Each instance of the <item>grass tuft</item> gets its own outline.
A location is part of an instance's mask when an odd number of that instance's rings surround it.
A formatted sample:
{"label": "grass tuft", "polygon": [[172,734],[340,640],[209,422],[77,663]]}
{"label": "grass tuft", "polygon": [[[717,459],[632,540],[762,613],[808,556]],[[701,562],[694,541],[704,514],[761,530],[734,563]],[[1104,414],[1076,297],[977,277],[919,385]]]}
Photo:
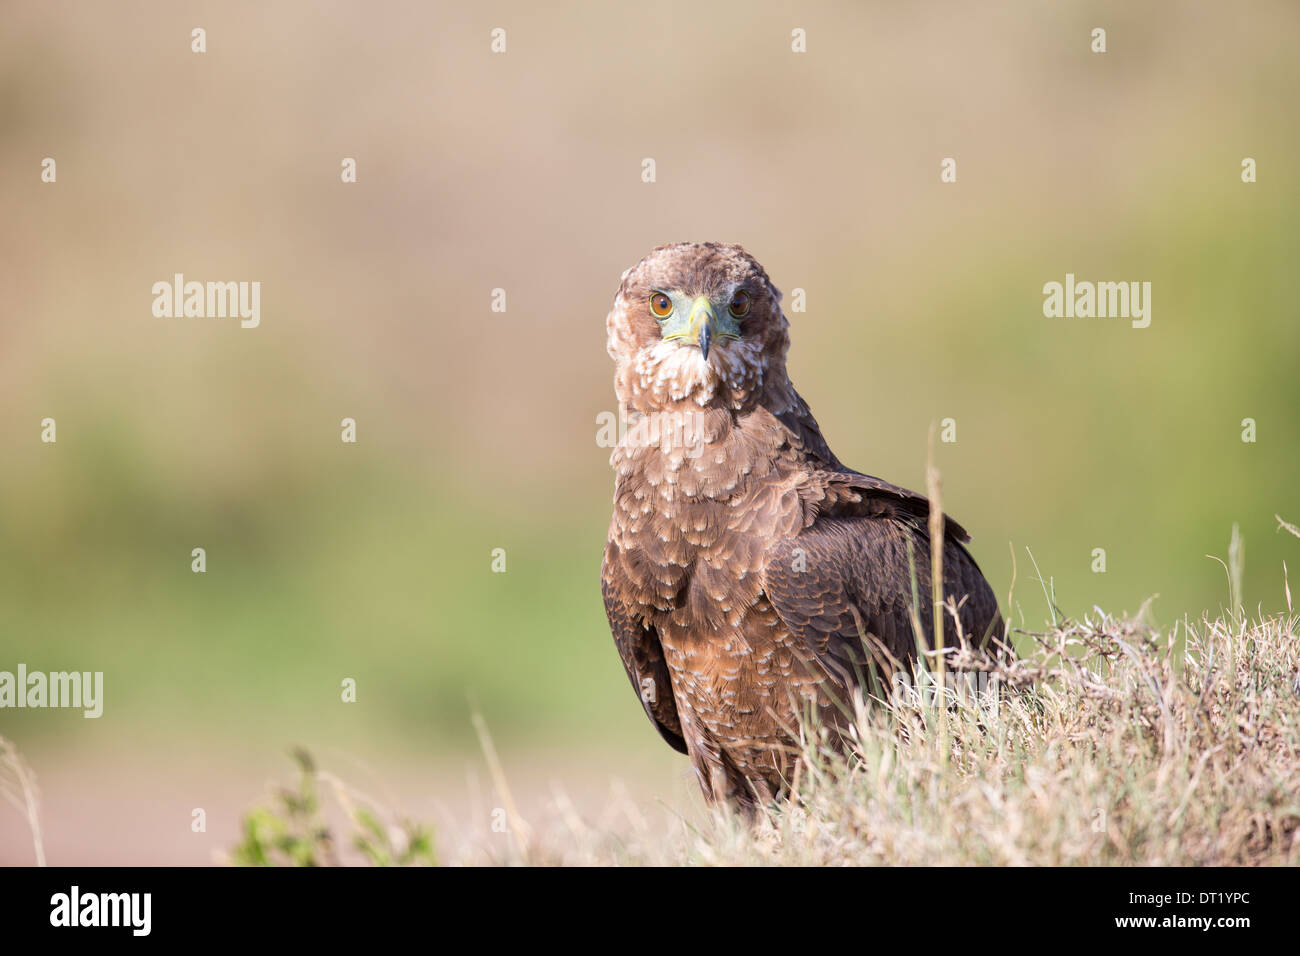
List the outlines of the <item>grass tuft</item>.
{"label": "grass tuft", "polygon": [[0,735],[0,796],[22,814],[26,821],[31,835],[36,866],[42,867],[46,865],[40,820],[39,797],[35,775],[13,743]]}
{"label": "grass tuft", "polygon": [[[836,752],[816,726],[803,727],[802,767],[788,800],[765,811],[754,826],[724,812],[706,812],[702,823],[674,817],[666,827],[651,826],[626,796],[615,799],[599,821],[584,821],[560,792],[544,819],[513,821],[511,829],[528,839],[472,841],[455,862],[472,864],[669,865],[1294,865],[1300,862],[1300,618],[1291,613],[1248,621],[1239,615],[1182,623],[1163,634],[1137,619],[1119,619],[1098,611],[1079,621],[1063,621],[1041,632],[1020,632],[1021,656],[1008,662],[965,646],[949,649],[950,688],[938,699],[933,688],[901,686],[886,699],[859,708],[851,753]],[[965,676],[983,674],[998,693],[966,693]]]}

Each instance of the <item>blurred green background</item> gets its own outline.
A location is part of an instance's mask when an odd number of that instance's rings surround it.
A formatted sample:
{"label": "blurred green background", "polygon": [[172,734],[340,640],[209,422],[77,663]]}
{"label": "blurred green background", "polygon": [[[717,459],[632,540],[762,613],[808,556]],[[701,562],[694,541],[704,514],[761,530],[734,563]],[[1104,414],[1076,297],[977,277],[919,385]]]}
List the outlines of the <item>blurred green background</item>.
{"label": "blurred green background", "polygon": [[[958,442],[938,448],[948,510],[974,534],[973,552],[1002,596],[1017,552],[1016,602],[1031,626],[1047,613],[1024,548],[1030,547],[1067,613],[1134,610],[1150,595],[1162,624],[1227,602],[1223,557],[1234,521],[1246,539],[1246,606],[1283,605],[1282,561],[1300,567],[1300,542],[1276,532],[1275,512],[1298,522],[1300,122],[1300,7],[1285,3],[914,4],[492,4],[490,9],[413,4],[16,2],[0,13],[0,168],[6,229],[0,234],[0,669],[103,670],[106,716],[95,722],[67,712],[0,712],[0,726],[45,778],[52,817],[84,814],[95,826],[49,825],[67,863],[113,848],[112,822],[136,814],[140,861],[193,858],[142,818],[200,802],[215,778],[229,785],[230,815],[293,742],[369,755],[390,768],[453,766],[476,748],[468,714],[481,709],[506,757],[589,775],[628,774],[648,799],[685,771],[645,722],[611,645],[597,583],[613,483],[595,417],[615,407],[603,322],[622,272],[656,244],[690,238],[743,242],[783,290],[806,289],[807,312],[792,314],[791,374],[842,460],[898,483],[922,488],[929,424],[954,417]],[[151,285],[177,271],[190,279],[262,282],[261,328],[244,330],[233,320],[154,318]],[[1152,322],[1044,318],[1042,286],[1070,271],[1080,279],[1152,282]],[[193,785],[160,800],[147,782],[184,763]],[[20,824],[0,817],[0,862],[23,860]],[[340,183],[341,158],[357,159],[358,183]],[[358,444],[340,442],[341,418],[357,419]],[[507,53],[489,52],[491,28],[507,29]],[[952,156],[959,181],[940,184],[939,161]],[[339,702],[343,678],[357,679],[358,703]],[[43,157],[57,159],[57,184],[39,181]],[[38,440],[44,417],[57,419],[57,444]],[[1107,29],[1108,53],[1089,52],[1095,26]],[[790,52],[792,28],[807,30],[808,53]],[[1258,183],[1240,182],[1245,156],[1258,160]],[[207,573],[190,572],[192,548],[207,549]],[[207,30],[207,53],[190,52],[193,27]],[[642,158],[657,160],[657,183],[641,183]],[[507,312],[490,311],[492,289],[507,290]],[[1244,417],[1258,422],[1258,442],[1241,442]],[[507,573],[491,572],[492,549],[506,549]],[[1107,549],[1107,573],[1089,570],[1096,547]],[[114,786],[113,810],[85,794]]]}

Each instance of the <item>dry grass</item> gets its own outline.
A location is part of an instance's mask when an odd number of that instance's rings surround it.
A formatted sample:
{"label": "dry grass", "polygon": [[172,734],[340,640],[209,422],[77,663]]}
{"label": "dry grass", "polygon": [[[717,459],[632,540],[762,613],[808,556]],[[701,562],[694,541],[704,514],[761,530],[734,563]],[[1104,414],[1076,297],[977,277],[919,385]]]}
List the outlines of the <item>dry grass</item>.
{"label": "dry grass", "polygon": [[858,712],[855,752],[843,757],[806,734],[803,770],[789,802],[772,810],[754,827],[720,813],[698,828],[681,820],[666,833],[648,826],[631,807],[598,824],[587,824],[557,796],[552,819],[529,821],[527,847],[501,837],[461,856],[464,863],[603,864],[988,865],[1272,865],[1300,863],[1300,656],[1296,616],[1203,620],[1162,635],[1138,622],[1100,615],[1020,638],[1031,646],[1008,666],[958,648],[956,664],[987,670],[1004,683],[1002,695],[955,695],[947,708],[935,707],[919,689],[905,690]]}
{"label": "dry grass", "polygon": [[[718,811],[697,827],[681,819],[665,831],[650,827],[629,803],[595,825],[586,824],[558,795],[551,820],[528,822],[529,841],[479,842],[460,858],[466,863],[732,865],[1294,865],[1300,862],[1300,625],[1286,585],[1287,614],[1248,619],[1240,605],[1242,549],[1235,527],[1226,569],[1232,609],[1221,617],[1182,622],[1164,634],[1145,624],[1145,610],[1129,620],[1100,612],[1079,621],[1062,620],[1044,584],[1054,624],[1041,633],[1018,631],[1019,655],[1009,663],[961,644],[948,652],[946,664],[953,679],[944,691],[941,677],[898,688],[886,700],[858,701],[851,752],[827,746],[817,728],[803,727],[802,761],[787,802],[769,809],[755,825]],[[985,677],[993,691],[966,693],[970,675]],[[1279,529],[1300,536],[1300,529],[1278,518]]]}
{"label": "dry grass", "polygon": [[[243,843],[232,849],[231,861],[264,865],[417,864],[513,865],[1296,865],[1300,860],[1300,621],[1294,612],[1248,620],[1240,613],[1157,631],[1138,620],[1098,614],[1020,637],[1020,657],[1007,664],[962,647],[950,648],[948,706],[940,707],[918,684],[858,708],[851,754],[823,745],[824,735],[805,727],[801,769],[789,800],[766,811],[755,825],[718,811],[694,822],[666,813],[666,821],[650,820],[628,795],[617,793],[595,818],[585,819],[558,789],[547,810],[523,821],[514,811],[496,810],[490,825],[437,834],[444,850],[435,857],[431,830],[355,793],[301,754],[302,784],[247,815]],[[29,820],[37,860],[42,854],[34,782],[18,753],[0,738],[0,792]],[[1000,693],[966,694],[960,671],[985,673],[998,681]],[[507,770],[487,743],[498,807],[514,806],[505,796]],[[347,811],[330,819],[316,794],[322,788]]]}
{"label": "dry grass", "polygon": [[39,795],[34,774],[14,744],[5,737],[0,736],[0,797],[13,806],[25,819],[31,835],[34,861],[39,867],[46,865],[40,822],[39,805]]}
{"label": "dry grass", "polygon": [[[355,793],[301,754],[302,784],[246,816],[244,842],[232,849],[231,861],[258,865],[417,864],[512,865],[1296,865],[1300,856],[1300,618],[1291,612],[1248,620],[1242,613],[1181,623],[1169,632],[1100,613],[1036,633],[1020,632],[1020,656],[1007,663],[961,646],[949,649],[947,706],[936,706],[933,685],[899,686],[888,700],[858,701],[851,753],[839,752],[813,727],[804,727],[801,768],[788,800],[765,811],[755,825],[721,811],[694,822],[675,816],[651,822],[626,794],[616,793],[596,819],[584,819],[558,789],[546,812],[521,820],[509,798],[505,769],[481,726],[499,804],[490,826],[438,834],[446,850],[435,857],[431,830]],[[0,737],[0,793],[29,820],[36,860],[43,858],[34,779],[15,749]],[[321,785],[344,807],[341,826],[326,818],[315,794]],[[962,672],[984,674],[997,685],[997,693],[969,694]]]}

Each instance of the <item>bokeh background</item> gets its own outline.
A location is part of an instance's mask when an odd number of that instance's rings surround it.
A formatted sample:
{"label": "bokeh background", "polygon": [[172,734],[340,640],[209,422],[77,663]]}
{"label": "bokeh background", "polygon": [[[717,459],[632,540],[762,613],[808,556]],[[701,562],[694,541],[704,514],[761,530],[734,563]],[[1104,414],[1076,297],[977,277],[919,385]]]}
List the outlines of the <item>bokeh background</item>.
{"label": "bokeh background", "polygon": [[[0,732],[18,744],[40,779],[50,862],[206,863],[236,839],[239,812],[292,770],[286,750],[303,743],[334,771],[394,795],[412,815],[473,829],[495,805],[469,718],[482,712],[525,810],[564,792],[598,809],[613,788],[641,807],[690,814],[699,803],[685,765],[647,726],[611,645],[597,583],[613,483],[595,419],[615,407],[603,322],[623,270],[660,243],[705,238],[744,243],[783,290],[806,289],[807,312],[792,315],[791,375],[845,462],[899,483],[922,488],[929,423],[956,418],[958,442],[938,447],[948,509],[975,534],[973,550],[1000,595],[1011,591],[1014,621],[1035,627],[1048,612],[1027,548],[1068,613],[1135,610],[1150,596],[1158,623],[1217,611],[1229,598],[1222,566],[1234,522],[1246,540],[1245,605],[1282,606],[1284,559],[1300,568],[1300,542],[1276,532],[1275,513],[1300,521],[1299,279],[1300,7],[1290,3],[832,3],[480,4],[7,2],[0,12],[0,277],[0,669],[104,671],[106,713],[0,711]],[[262,282],[261,328],[226,319],[155,319],[150,286],[177,271],[192,279]],[[1041,286],[1070,272],[1082,279],[1152,282],[1152,322],[1043,318]],[[0,863],[30,863],[32,847],[21,818],[0,805]],[[340,183],[341,158],[357,159],[358,183]],[[358,444],[340,442],[341,418],[357,419]],[[507,29],[507,53],[490,53],[491,28]],[[57,184],[39,181],[43,157],[57,159]],[[57,444],[38,440],[44,417],[57,419]],[[952,156],[959,181],[941,184],[939,161]],[[207,833],[190,832],[193,807],[208,810]],[[208,572],[191,573],[192,548],[207,549]],[[1240,181],[1245,156],[1258,160],[1258,183]],[[357,680],[358,702],[339,702],[344,677]],[[207,53],[190,52],[193,27],[207,30]],[[1089,51],[1096,26],[1107,29],[1108,53]],[[807,54],[791,53],[793,28],[807,30]],[[657,160],[657,183],[641,182],[642,158]],[[491,572],[491,549],[506,549],[507,573]],[[1095,547],[1107,549],[1107,573],[1090,571]],[[1257,420],[1258,442],[1240,440],[1244,417]],[[507,312],[489,311],[496,287],[507,289]]]}

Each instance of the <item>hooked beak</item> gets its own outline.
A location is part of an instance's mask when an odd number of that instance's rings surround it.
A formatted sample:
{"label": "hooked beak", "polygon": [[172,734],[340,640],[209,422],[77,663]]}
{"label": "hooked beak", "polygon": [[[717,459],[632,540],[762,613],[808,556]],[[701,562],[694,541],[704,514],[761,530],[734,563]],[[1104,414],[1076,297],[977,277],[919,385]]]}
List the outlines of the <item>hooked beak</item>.
{"label": "hooked beak", "polygon": [[694,301],[688,325],[689,331],[698,343],[704,359],[707,360],[711,344],[717,332],[717,317],[711,302],[706,296],[699,296]]}

